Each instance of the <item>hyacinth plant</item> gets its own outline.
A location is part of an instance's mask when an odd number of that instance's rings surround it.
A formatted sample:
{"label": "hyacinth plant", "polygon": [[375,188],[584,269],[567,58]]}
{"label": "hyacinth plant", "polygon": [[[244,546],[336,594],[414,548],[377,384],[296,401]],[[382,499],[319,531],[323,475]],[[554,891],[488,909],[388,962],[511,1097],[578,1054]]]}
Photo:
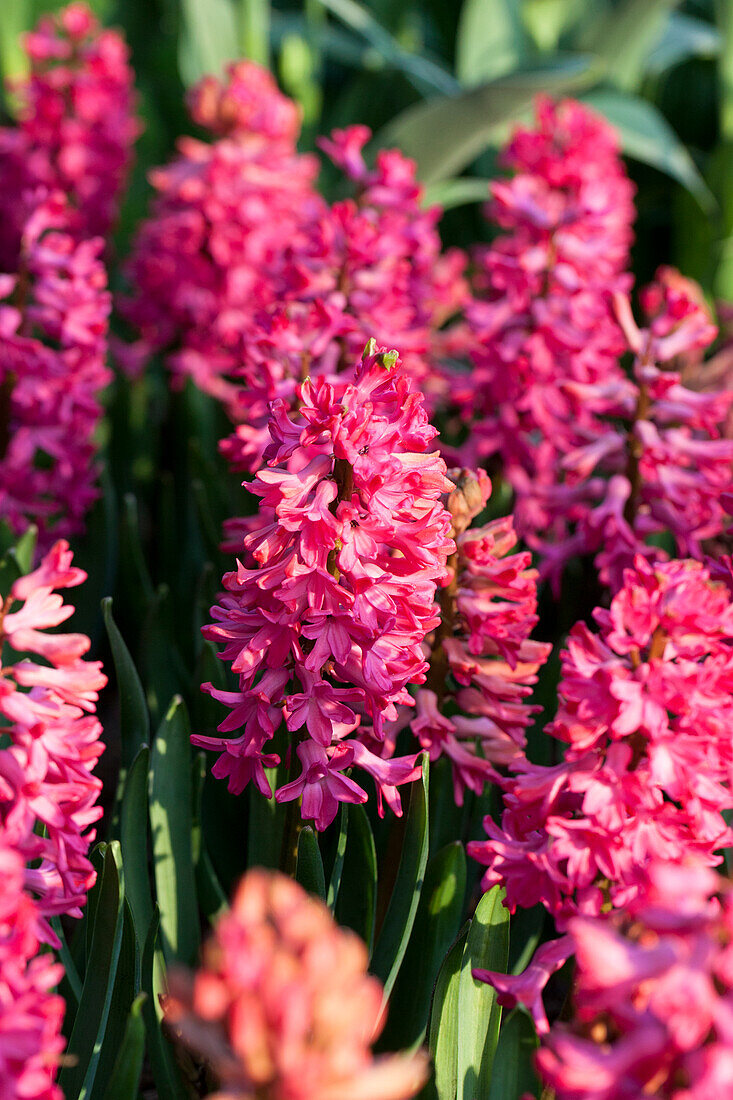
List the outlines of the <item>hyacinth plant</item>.
{"label": "hyacinth plant", "polygon": [[[733,801],[733,405],[728,305],[716,302],[649,245],[649,180],[621,156],[641,103],[649,143],[655,107],[632,96],[629,61],[621,129],[610,126],[621,93],[595,92],[595,106],[559,95],[571,70],[506,75],[481,4],[463,3],[456,49],[460,85],[435,59],[418,58],[355,5],[325,5],[349,24],[347,33],[328,17],[301,39],[298,15],[274,11],[275,70],[266,68],[263,25],[247,19],[245,58],[236,56],[234,33],[211,55],[218,20],[237,30],[229,0],[212,9],[181,5],[176,80],[163,87],[174,17],[157,25],[155,63],[148,68],[141,15],[123,14],[132,45],[79,2],[43,15],[12,56],[0,11],[0,55],[9,71],[0,146],[0,1100],[563,1100],[701,1100],[733,1089],[731,831]],[[316,111],[320,41],[348,54],[361,34],[427,98],[382,131],[380,109]],[[509,132],[488,179],[452,179],[484,133]],[[710,196],[680,147],[665,163],[704,203]],[[679,50],[680,35],[703,32],[687,14],[668,24],[655,54]],[[512,57],[539,25],[519,3]],[[569,40],[573,15],[559,29],[535,45],[541,54]],[[439,205],[484,200],[483,218]],[[627,2],[624,18],[664,6]],[[603,35],[623,32],[609,4]],[[601,63],[605,45],[585,29]]]}

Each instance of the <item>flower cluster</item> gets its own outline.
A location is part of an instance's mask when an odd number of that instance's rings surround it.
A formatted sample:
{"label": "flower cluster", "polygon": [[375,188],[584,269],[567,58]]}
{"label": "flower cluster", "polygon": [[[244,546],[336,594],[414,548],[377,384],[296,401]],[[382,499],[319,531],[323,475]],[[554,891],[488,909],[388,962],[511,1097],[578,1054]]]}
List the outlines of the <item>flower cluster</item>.
{"label": "flower cluster", "polygon": [[363,160],[363,148],[371,135],[365,126],[353,126],[319,142],[356,189],[355,197],[320,208],[302,227],[302,235],[287,248],[276,284],[273,308],[256,316],[253,330],[243,339],[241,361],[233,376],[239,387],[236,400],[229,410],[238,427],[221,446],[233,468],[252,472],[259,466],[267,439],[268,404],[277,397],[293,406],[299,381],[306,375],[331,378],[349,368],[372,333],[376,331],[387,346],[399,347],[406,373],[419,383],[431,405],[436,403],[446,384],[439,363],[445,341],[441,326],[461,308],[466,299],[463,253],[455,249],[443,254],[436,225],[441,209],[422,209],[423,189],[415,179],[416,165],[397,150],[380,150],[373,170]]}
{"label": "flower cluster", "polygon": [[[552,646],[528,639],[537,621],[536,571],[530,568],[529,553],[510,554],[518,541],[510,517],[496,520],[476,529],[469,526],[487,502],[492,487],[484,472],[450,471],[456,487],[447,498],[456,550],[447,563],[453,573],[440,592],[440,624],[432,640],[427,686],[416,691],[417,714],[410,726],[432,761],[445,754],[452,763],[456,801],[462,805],[465,787],[481,794],[486,781],[495,777],[494,766],[506,766],[524,749],[526,728],[536,708],[525,701]],[[458,713],[444,714],[449,701]]]}
{"label": "flower cluster", "polygon": [[35,906],[24,890],[25,867],[20,855],[7,840],[4,829],[0,827],[0,1095],[9,1100],[62,1100],[61,1090],[54,1083],[58,1059],[64,1045],[61,1028],[64,1011],[63,999],[52,992],[62,975],[62,967],[48,954],[40,954]]}
{"label": "flower cluster", "polygon": [[[78,915],[96,875],[87,854],[101,810],[96,804],[102,783],[91,774],[102,749],[101,728],[94,714],[98,692],[106,682],[99,663],[82,659],[90,644],[84,635],[49,633],[74,612],[54,590],[78,586],[87,575],[74,566],[66,543],[58,542],[33,572],[16,580],[0,606],[0,709],[3,737],[0,753],[0,1094],[4,1097],[61,1100],[61,1092],[53,1082],[64,1041],[60,1032],[65,1002],[52,992],[64,972],[49,953],[40,953],[41,942],[59,945],[47,918],[60,914]],[[30,656],[12,663],[19,652]]]}
{"label": "flower cluster", "polygon": [[589,410],[602,421],[602,429],[575,431],[575,445],[562,455],[553,485],[537,486],[524,502],[532,505],[534,530],[526,535],[529,544],[543,554],[543,571],[557,579],[566,560],[577,553],[595,553],[601,580],[615,590],[621,582],[624,568],[640,553],[651,559],[665,556],[649,538],[669,532],[680,555],[702,559],[705,541],[720,535],[728,523],[721,495],[730,485],[733,456],[733,440],[721,438],[722,429],[733,404],[733,388],[697,392],[683,385],[673,360],[708,346],[716,331],[692,284],[671,269],[661,268],[654,283],[642,293],[642,303],[650,323],[642,330],[634,322],[627,297],[617,296],[616,309],[629,349],[634,355],[632,378],[607,378],[592,385],[567,382],[560,387],[571,399],[573,424],[581,424],[580,409]]}
{"label": "flower cluster", "polygon": [[264,748],[284,719],[302,768],[300,776],[275,792],[281,802],[302,796],[302,814],[322,830],[333,820],[340,801],[363,802],[368,796],[347,772],[354,766],[371,774],[389,805],[400,813],[398,784],[416,779],[415,757],[386,759],[392,746],[385,739],[385,723],[397,718],[397,704],[410,703],[407,684],[423,682],[427,668],[422,647],[425,636],[439,624],[434,599],[454,544],[450,538],[450,516],[439,500],[451,487],[442,458],[426,449],[436,433],[429,424],[421,395],[411,390],[395,352],[379,351],[371,340],[353,379],[334,386],[323,379],[302,383],[299,421],[290,420],[283,401],[273,403],[268,467],[259,471],[250,490],[261,498],[257,528],[244,540],[253,567],[242,565],[224,577],[225,596],[213,612],[217,622],[203,631],[210,640],[225,643],[221,655],[239,676],[239,691],[232,693],[204,687],[232,709],[219,728],[222,733],[243,730],[236,738],[194,736],[194,744],[222,752],[213,769],[237,793],[252,779],[265,796],[271,795],[264,768],[278,763],[278,756]]}
{"label": "flower cluster", "polygon": [[622,377],[617,359],[624,349],[622,336],[610,310],[613,292],[629,290],[630,277],[626,274],[634,213],[633,191],[620,158],[617,137],[605,121],[576,101],[554,103],[543,97],[537,101],[535,128],[518,130],[503,154],[503,164],[515,172],[513,178],[492,183],[489,215],[505,233],[479,255],[476,296],[467,313],[471,334],[473,369],[454,395],[472,429],[465,451],[468,463],[497,454],[520,500],[535,484],[551,482],[559,457],[573,446],[567,435],[575,429],[598,434],[597,419],[592,410],[572,408],[560,382],[592,384]]}
{"label": "flower cluster", "polygon": [[171,994],[165,1001],[166,1020],[184,1043],[209,1061],[220,1083],[217,1100],[246,1100],[255,1095],[265,1100],[407,1100],[418,1092],[427,1074],[424,1054],[372,1056],[369,1047],[379,1034],[384,1021],[381,984],[367,973],[368,956],[364,944],[354,933],[338,928],[327,908],[287,877],[255,870],[248,873],[237,889],[230,912],[220,920],[204,953],[204,964],[192,981],[182,972],[171,974]]}
{"label": "flower cluster", "polygon": [[124,314],[141,335],[136,344],[121,351],[124,364],[134,373],[153,352],[164,351],[175,378],[191,377],[198,386],[229,406],[237,400],[238,389],[228,377],[242,362],[244,346],[255,312],[270,307],[276,296],[275,277],[286,248],[296,245],[304,221],[317,216],[325,204],[312,187],[318,167],[314,157],[297,154],[299,115],[296,105],[280,93],[271,76],[254,63],[242,61],[228,67],[225,85],[209,76],[192,90],[189,101],[193,120],[216,136],[214,143],[186,137],[179,141],[177,158],[167,167],[152,172],[150,180],[158,193],[150,216],[138,232],[126,270],[134,292],[130,300],[119,303]]}
{"label": "flower cluster", "polygon": [[35,571],[15,581],[0,610],[0,646],[32,655],[12,664],[7,653],[0,674],[0,707],[5,745],[0,751],[0,832],[4,844],[13,848],[25,863],[25,888],[34,899],[43,938],[57,942],[45,918],[62,912],[77,916],[96,875],[86,853],[94,837],[93,823],[102,815],[97,800],[102,782],[91,774],[103,749],[100,725],[94,713],[99,690],[107,683],[100,663],[83,659],[91,644],[85,635],[47,632],[67,620],[74,611],[55,590],[78,586],[87,575],[72,565],[72,555],[66,543],[60,540],[45,556]]}
{"label": "flower cluster", "polygon": [[379,152],[374,169],[368,169],[361,152],[371,133],[362,125],[339,131],[320,143],[356,189],[356,197],[329,205],[315,192],[316,159],[297,154],[298,113],[294,104],[280,93],[270,76],[251,62],[231,65],[225,85],[209,77],[193,91],[193,117],[217,137],[213,143],[183,139],[177,161],[151,176],[158,193],[151,217],[138,234],[128,272],[135,296],[121,307],[141,338],[122,354],[132,370],[153,351],[163,351],[178,381],[190,377],[196,385],[222,402],[237,429],[223,447],[233,467],[251,472],[259,467],[268,438],[269,403],[277,397],[294,406],[297,387],[305,377],[331,376],[348,369],[372,333],[378,331],[386,344],[400,348],[407,372],[435,387],[443,384],[433,364],[442,346],[441,326],[462,304],[466,295],[461,252],[442,253],[436,226],[439,209],[422,210],[422,189],[415,179],[415,165],[395,150]]}
{"label": "flower cluster", "polygon": [[97,396],[111,377],[105,363],[110,297],[106,288],[106,273],[100,258],[102,239],[82,239],[77,215],[58,191],[37,202],[23,230],[20,266],[13,274],[0,275],[0,515],[19,533],[32,521],[39,526],[41,548],[47,548],[56,536],[74,534],[82,527],[85,514],[97,495],[94,435],[101,411]]}
{"label": "flower cluster", "polygon": [[731,746],[733,654],[733,604],[727,586],[711,581],[708,570],[694,561],[674,561],[651,566],[640,556],[608,610],[595,611],[599,634],[580,623],[571,631],[563,658],[559,711],[548,732],[568,747],[563,763],[539,767],[523,757],[509,764],[514,775],[503,781],[505,806],[500,826],[489,818],[484,821],[489,840],[470,844],[470,854],[488,866],[483,885],[505,884],[509,910],[544,903],[561,930],[575,913],[597,915],[610,906],[622,906],[637,892],[642,865],[653,859],[675,862],[692,855],[712,865],[720,861],[717,852],[732,841],[721,812],[733,806],[733,751]]}
{"label": "flower cluster", "polygon": [[650,866],[645,890],[612,920],[577,916],[570,924],[570,937],[577,962],[574,996],[575,1011],[572,1025],[554,1025],[537,1056],[538,1069],[559,1100],[624,1100],[631,1097],[653,1096],[665,1100],[701,1100],[730,1094],[733,1087],[733,1020],[733,895],[730,884],[698,864],[656,864]]}
{"label": "flower cluster", "polygon": [[64,193],[78,212],[83,236],[106,236],[116,220],[120,196],[131,163],[132,147],[140,128],[134,116],[133,74],[128,62],[128,50],[120,34],[112,30],[102,30],[86,4],[74,2],[54,16],[44,16],[34,31],[26,36],[25,46],[30,62],[30,76],[14,89],[20,103],[18,128],[0,130],[0,179],[2,183],[2,234],[0,238],[0,268],[13,270],[28,205],[19,200],[25,191],[33,206],[32,193],[39,187]]}

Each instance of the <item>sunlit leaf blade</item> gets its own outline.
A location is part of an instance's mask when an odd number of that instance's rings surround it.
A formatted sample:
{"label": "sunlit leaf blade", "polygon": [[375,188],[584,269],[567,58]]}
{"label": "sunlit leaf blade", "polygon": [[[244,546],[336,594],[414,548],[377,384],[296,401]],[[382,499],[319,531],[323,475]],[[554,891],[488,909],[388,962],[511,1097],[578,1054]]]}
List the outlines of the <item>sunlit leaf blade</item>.
{"label": "sunlit leaf blade", "polygon": [[471,975],[474,968],[505,972],[508,960],[509,940],[509,913],[502,903],[504,895],[503,889],[497,886],[483,896],[477,907],[469,930],[461,966],[458,994],[457,1074],[456,1100],[472,1100],[488,1095],[501,1018],[501,1008],[498,1004],[495,990],[487,983],[478,981]]}
{"label": "sunlit leaf blade", "polygon": [[405,1048],[422,1039],[425,1033],[433,991],[440,966],[460,927],[463,910],[466,879],[466,857],[463,845],[456,841],[442,849],[429,862],[412,935],[390,1003],[388,1030],[390,1045],[396,1048]]}
{"label": "sunlit leaf blade", "polygon": [[410,804],[399,869],[382,927],[375,948],[370,968],[383,982],[385,999],[389,998],[405,954],[412,930],[423,885],[429,845],[428,814],[428,762],[426,757],[423,761],[422,780],[412,784]]}
{"label": "sunlit leaf blade", "polygon": [[465,205],[484,202],[488,201],[490,180],[476,177],[461,177],[454,179],[441,180],[427,187],[423,199],[423,207],[430,207],[436,205],[446,210]]}
{"label": "sunlit leaf blade", "polygon": [[221,75],[225,65],[239,56],[240,34],[233,0],[181,0],[182,31],[179,42],[179,72],[184,86],[189,86],[207,74]]}
{"label": "sunlit leaf blade", "polygon": [[153,741],[150,789],[150,816],[155,884],[160,914],[161,938],[166,959],[193,965],[196,960],[199,942],[196,891],[192,849],[192,801],[190,731],[185,706],[181,698],[175,697]]}
{"label": "sunlit leaf blade", "polygon": [[150,741],[150,722],[144,690],[130,653],[114,621],[111,596],[102,600],[102,612],[114,663],[120,707],[121,759],[123,769],[129,768],[142,746]]}
{"label": "sunlit leaf blade", "polygon": [[150,926],[142,960],[142,990],[147,996],[142,1008],[147,1040],[147,1049],[158,1100],[185,1100],[196,1095],[191,1089],[187,1088],[175,1060],[171,1046],[162,1029],[163,1011],[160,998],[166,993],[165,968],[159,934],[160,916],[156,907]]}
{"label": "sunlit leaf blade", "polygon": [[691,57],[710,58],[719,56],[723,48],[723,38],[719,30],[712,24],[680,12],[672,12],[655,44],[645,58],[645,72],[656,75]]}
{"label": "sunlit leaf blade", "polygon": [[120,839],[125,879],[126,896],[131,908],[137,942],[141,954],[144,947],[153,911],[148,865],[148,797],[150,753],[146,744],[140,750],[131,767],[126,780],[121,810]]}
{"label": "sunlit leaf blade", "polygon": [[340,888],[345,857],[348,834],[349,810],[348,803],[342,803],[339,815],[339,830],[337,840],[336,853],[332,870],[330,875],[326,900],[331,912],[334,912]]}
{"label": "sunlit leaf blade", "polygon": [[487,1100],[506,1100],[530,1095],[535,1097],[539,1095],[539,1084],[533,1068],[533,1057],[538,1045],[537,1036],[531,1018],[521,1010],[516,1009],[508,1017],[501,1028]]}
{"label": "sunlit leaf blade", "polygon": [[419,178],[426,184],[435,183],[463,170],[489,145],[501,127],[514,119],[531,104],[540,91],[557,94],[584,87],[594,78],[591,58],[578,56],[559,60],[544,67],[511,74],[457,95],[436,97],[408,108],[378,134],[374,142],[380,147],[396,146],[417,161]]}
{"label": "sunlit leaf blade", "polygon": [[461,932],[446,956],[438,973],[431,1005],[428,1033],[429,1037],[429,1048],[433,1058],[435,1091],[440,1100],[455,1100],[457,1084],[458,995],[462,961],[469,929],[468,923]]}
{"label": "sunlit leaf blade", "polygon": [[456,73],[461,84],[468,87],[505,75],[519,68],[530,50],[530,44],[522,23],[520,0],[463,0],[456,39]]}
{"label": "sunlit leaf blade", "polygon": [[104,1095],[104,1100],[136,1100],[142,1072],[145,1049],[145,1026],[142,1014],[142,1008],[147,996],[143,991],[132,1002],[126,1027],[113,1072]]}
{"label": "sunlit leaf blade", "polygon": [[123,937],[123,897],[121,877],[121,852],[118,842],[112,842],[103,851],[102,879],[98,894],[86,971],[80,999],[67,1049],[68,1060],[59,1074],[59,1084],[65,1096],[81,1100],[88,1100],[92,1095],[110,1010]]}

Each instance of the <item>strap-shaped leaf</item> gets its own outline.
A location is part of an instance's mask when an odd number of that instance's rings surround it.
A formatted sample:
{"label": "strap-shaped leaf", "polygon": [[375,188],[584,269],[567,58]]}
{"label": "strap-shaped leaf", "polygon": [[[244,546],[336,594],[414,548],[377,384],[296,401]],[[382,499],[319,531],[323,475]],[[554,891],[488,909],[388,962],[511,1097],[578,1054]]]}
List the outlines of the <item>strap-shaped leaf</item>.
{"label": "strap-shaped leaf", "polygon": [[161,938],[166,959],[193,965],[197,957],[199,941],[199,924],[192,847],[192,799],[190,731],[185,705],[180,697],[174,697],[153,742],[150,790],[150,815],[154,872],[157,898],[160,911]]}
{"label": "strap-shaped leaf", "polygon": [[189,86],[207,74],[220,75],[226,63],[235,60],[239,53],[239,31],[234,6],[231,0],[181,0],[182,33],[179,42],[179,72],[185,86]]}
{"label": "strap-shaped leaf", "polygon": [[709,58],[718,57],[723,49],[723,37],[719,30],[712,24],[682,13],[673,11],[669,16],[663,29],[654,46],[645,59],[645,72],[656,75],[662,73],[677,64],[691,57]]}
{"label": "strap-shaped leaf", "polygon": [[357,804],[349,807],[349,827],[339,894],[336,900],[335,913],[338,923],[355,931],[364,940],[371,956],[373,946],[376,915],[377,869],[376,850],[371,826],[363,806]]}
{"label": "strap-shaped leaf", "polygon": [[715,208],[715,201],[688,151],[659,110],[650,102],[617,90],[609,89],[594,91],[583,96],[584,101],[607,118],[619,133],[624,153],[631,157],[652,166],[665,173],[689,189],[706,212],[711,213]]}
{"label": "strap-shaped leaf", "polygon": [[113,618],[113,602],[111,597],[106,597],[102,602],[102,612],[112,654],[115,669],[120,708],[121,754],[122,768],[128,769],[144,744],[150,743],[150,720],[144,690],[131,655]]}
{"label": "strap-shaped leaf", "polygon": [[124,1033],[132,1003],[139,990],[139,969],[134,926],[129,904],[125,898],[123,904],[123,933],[108,1017],[99,1057],[99,1061],[93,1087],[90,1093],[90,1100],[102,1100],[111,1079],[119,1052],[121,1037]]}
{"label": "strap-shaped leaf", "polygon": [[679,0],[621,0],[617,4],[610,6],[596,18],[589,22],[586,31],[581,40],[581,47],[599,56],[605,64],[607,79],[619,87],[629,90],[637,88],[643,75],[647,55],[662,31],[668,14],[679,5]]}
{"label": "strap-shaped leaf", "polygon": [[501,1010],[493,987],[474,978],[471,970],[478,968],[506,972],[509,944],[509,912],[503,905],[504,889],[497,886],[485,894],[479,902],[469,930],[461,966],[458,994],[457,1074],[456,1100],[475,1100],[488,1094],[501,1020]]}
{"label": "strap-shaped leaf", "polygon": [[151,921],[142,961],[142,990],[147,996],[142,1008],[146,1032],[148,1056],[159,1100],[181,1100],[196,1095],[186,1086],[176,1063],[172,1048],[162,1029],[163,1011],[160,998],[166,994],[165,966],[159,933],[160,925],[160,914],[156,907]]}
{"label": "strap-shaped leaf", "polygon": [[104,1100],[136,1100],[142,1071],[145,1049],[145,1026],[142,1014],[142,1008],[148,996],[142,991],[132,1003],[130,1010],[124,1035],[115,1064],[114,1070],[104,1095]]}
{"label": "strap-shaped leaf", "polygon": [[334,912],[340,888],[346,850],[348,833],[349,807],[348,803],[342,803],[339,816],[339,830],[337,838],[336,851],[328,886],[326,901],[332,913]]}
{"label": "strap-shaped leaf", "polygon": [[522,23],[520,0],[463,0],[461,8],[456,40],[456,72],[461,85],[468,87],[503,76],[519,68],[529,55],[531,46]]}
{"label": "strap-shaped leaf", "polygon": [[130,905],[139,951],[143,951],[153,911],[153,904],[148,866],[148,797],[150,752],[147,745],[143,745],[134,760],[126,779],[121,811],[120,830],[120,840],[125,878],[126,897]]}
{"label": "strap-shaped leaf", "polygon": [[431,184],[462,171],[494,140],[498,130],[529,106],[540,91],[557,94],[585,86],[593,80],[594,72],[590,57],[578,56],[564,58],[541,68],[512,73],[457,95],[436,97],[410,107],[401,113],[376,136],[376,144],[380,147],[396,146],[417,161],[419,178],[426,184]]}
{"label": "strap-shaped leaf", "polygon": [[103,849],[102,877],[94,917],[94,923],[84,983],[67,1050],[69,1061],[63,1067],[59,1076],[59,1083],[66,1097],[72,1097],[76,1100],[88,1100],[92,1095],[111,1005],[123,935],[123,916],[122,865],[120,846],[114,841]]}
{"label": "strap-shaped leaf", "polygon": [[401,858],[396,880],[371,963],[371,969],[383,983],[385,1000],[389,998],[405,954],[413,927],[423,885],[429,845],[428,816],[428,798],[429,764],[426,756],[423,761],[421,781],[413,783]]}
{"label": "strap-shaped leaf", "polygon": [[438,973],[432,1000],[428,1030],[430,1050],[433,1058],[435,1091],[440,1100],[455,1100],[457,1083],[458,996],[462,962],[470,924],[467,922],[446,956]]}
{"label": "strap-shaped leaf", "polygon": [[377,21],[364,5],[354,0],[316,0],[352,30],[364,38],[384,60],[390,66],[402,72],[419,92],[430,95],[436,92],[454,94],[459,88],[458,82],[441,64],[425,56],[408,51]]}
{"label": "strap-shaped leaf", "polygon": [[423,201],[425,208],[437,205],[446,210],[465,205],[488,201],[490,180],[485,178],[473,177],[461,177],[457,178],[439,181],[426,188]]}
{"label": "strap-shaped leaf", "polygon": [[501,1028],[492,1074],[488,1100],[507,1100],[529,1095],[537,1097],[539,1093],[539,1084],[533,1068],[533,1057],[538,1045],[537,1036],[531,1018],[523,1011],[516,1009],[508,1017]]}
{"label": "strap-shaped leaf", "polygon": [[202,799],[206,774],[206,761],[204,752],[199,752],[193,762],[192,774],[193,794],[193,812],[192,845],[198,900],[202,912],[210,923],[214,923],[216,919],[228,910],[228,901],[209,856],[206,846],[202,823]]}
{"label": "strap-shaped leaf", "polygon": [[316,834],[310,826],[306,826],[299,832],[295,878],[306,891],[324,901],[326,897],[326,890],[324,868]]}
{"label": "strap-shaped leaf", "polygon": [[390,1047],[396,1049],[408,1047],[422,1040],[425,1034],[431,999],[440,966],[460,927],[463,910],[466,880],[466,851],[461,843],[453,842],[442,849],[429,862],[413,931],[390,1004],[390,1013],[386,1031]]}

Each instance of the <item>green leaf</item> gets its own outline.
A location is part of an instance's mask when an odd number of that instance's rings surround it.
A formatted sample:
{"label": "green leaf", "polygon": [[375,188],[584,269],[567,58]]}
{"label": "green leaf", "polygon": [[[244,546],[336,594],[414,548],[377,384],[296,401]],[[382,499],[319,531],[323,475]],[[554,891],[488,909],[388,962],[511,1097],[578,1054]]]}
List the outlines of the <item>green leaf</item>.
{"label": "green leaf", "polygon": [[120,840],[125,878],[125,888],[132,914],[137,944],[142,955],[153,913],[153,905],[148,868],[148,793],[150,752],[148,746],[144,745],[135,757],[126,780],[122,802],[120,826]]}
{"label": "green leaf", "polygon": [[108,1016],[93,1088],[90,1093],[90,1100],[101,1100],[112,1078],[116,1061],[119,1053],[120,1037],[125,1031],[131,1005],[139,988],[135,932],[129,904],[125,898],[123,902],[123,929],[122,940]]}
{"label": "green leaf", "polygon": [[317,835],[310,826],[306,826],[301,829],[298,839],[297,859],[296,863],[295,878],[307,892],[325,901],[326,895],[325,875]]}
{"label": "green leaf", "polygon": [[174,697],[153,742],[150,790],[150,815],[155,883],[161,918],[161,937],[165,956],[168,962],[175,960],[191,966],[196,962],[199,943],[199,926],[192,847],[192,800],[190,731],[185,705],[180,697]]}
{"label": "green leaf", "polygon": [[643,75],[645,61],[650,49],[659,36],[670,11],[678,5],[679,0],[621,0],[590,24],[586,34],[582,36],[581,47],[600,57],[605,64],[608,79],[620,88],[630,91],[637,88]]}
{"label": "green leaf", "polygon": [[671,12],[661,34],[645,60],[645,70],[648,74],[659,75],[675,65],[692,57],[707,58],[719,57],[723,48],[723,38],[719,30],[710,23],[679,12]]}
{"label": "green leaf", "polygon": [[64,1065],[59,1075],[59,1084],[65,1096],[83,1100],[92,1096],[111,1004],[123,936],[123,896],[121,880],[122,869],[120,845],[114,841],[104,849],[102,877],[94,919],[94,925],[84,983],[67,1050],[69,1062]]}
{"label": "green leaf", "polygon": [[1,85],[8,81],[26,76],[29,67],[28,58],[22,44],[22,34],[31,28],[34,21],[31,0],[13,0],[12,3],[3,4],[0,8],[0,71],[2,78]]}
{"label": "green leaf", "polygon": [[429,1048],[433,1057],[435,1089],[439,1100],[455,1100],[457,1083],[458,1009],[458,996],[462,962],[470,924],[466,923],[447,955],[438,973],[432,1000],[429,1023]]}
{"label": "green leaf", "polygon": [[352,30],[364,38],[384,60],[388,65],[402,72],[419,92],[433,95],[436,91],[445,94],[454,94],[460,86],[450,73],[438,63],[421,54],[413,53],[403,48],[383,26],[372,16],[365,6],[353,0],[317,0]]}
{"label": "green leaf", "polygon": [[625,153],[631,157],[652,166],[665,173],[686,187],[695,197],[703,210],[710,214],[715,211],[716,203],[689,153],[659,110],[652,103],[616,90],[598,90],[581,96],[586,103],[604,116],[617,130]]}
{"label": "green leaf", "polygon": [[371,963],[371,969],[383,983],[385,1001],[389,998],[405,954],[413,927],[423,885],[429,845],[428,814],[428,788],[429,764],[426,756],[423,761],[421,782],[412,785],[407,825],[397,877]]}
{"label": "green leaf", "polygon": [[194,760],[192,773],[193,793],[193,811],[192,844],[198,900],[202,912],[209,922],[213,923],[229,909],[228,901],[209,857],[202,826],[202,804],[206,773],[206,764],[205,753],[199,752]]}
{"label": "green leaf", "polygon": [[446,210],[469,204],[489,201],[490,179],[471,177],[461,177],[456,179],[441,180],[428,186],[425,190],[422,205],[427,208],[437,205]]}
{"label": "green leaf", "polygon": [[373,834],[369,820],[363,806],[357,804],[349,807],[349,826],[340,889],[336,900],[335,915],[339,924],[352,929],[364,940],[371,956],[373,947],[376,912],[377,880],[377,861]]}
{"label": "green leaf", "polygon": [[489,984],[476,980],[471,973],[474,968],[506,972],[509,944],[509,912],[503,905],[504,890],[497,886],[483,896],[478,905],[469,930],[461,966],[458,994],[457,1074],[456,1100],[469,1100],[488,1095],[501,1018],[501,1008],[497,1002],[496,991]]}
{"label": "green leaf", "polygon": [[113,602],[111,597],[106,597],[102,602],[102,612],[115,667],[120,708],[121,753],[122,769],[128,769],[138,754],[142,746],[150,742],[150,720],[144,690],[130,653],[115,623],[113,616]]}
{"label": "green leaf", "polygon": [[241,42],[243,56],[260,64],[265,67],[269,67],[270,53],[270,0],[239,0],[240,8]]}
{"label": "green leaf", "polygon": [[327,896],[327,903],[332,913],[334,912],[340,888],[346,851],[348,832],[349,806],[345,802],[341,804],[339,819],[339,829],[336,848],[336,853],[329,881]]}
{"label": "green leaf", "polygon": [[238,58],[240,38],[235,9],[232,0],[181,0],[182,33],[179,42],[179,71],[183,84],[188,87],[207,74],[221,75],[226,64]]}
{"label": "green leaf", "polygon": [[514,1100],[526,1094],[539,1096],[539,1084],[533,1068],[533,1059],[538,1046],[538,1040],[531,1018],[523,1011],[516,1009],[508,1017],[501,1029],[488,1096],[488,1100]]}
{"label": "green leaf", "polygon": [[[74,1012],[77,1009],[82,990],[82,982],[76,964],[69,948],[60,918],[52,915],[49,922],[61,945],[57,950],[59,958],[64,967],[64,981],[67,985],[74,1002]],[[64,995],[68,1005],[69,997],[68,992],[64,990]]]}
{"label": "green leaf", "polygon": [[180,1100],[197,1095],[184,1082],[176,1062],[171,1046],[162,1029],[163,1012],[160,999],[167,991],[165,979],[165,967],[159,934],[160,914],[156,907],[150,926],[142,960],[142,988],[147,997],[142,1008],[147,1040],[147,1047],[158,1100]]}
{"label": "green leaf", "polygon": [[20,537],[16,543],[14,549],[16,559],[22,575],[24,575],[31,571],[37,543],[38,528],[32,523]]}
{"label": "green leaf", "polygon": [[519,68],[530,51],[530,45],[522,23],[520,0],[463,0],[456,39],[456,73],[461,84],[468,87],[503,76]]}
{"label": "green leaf", "polygon": [[718,73],[720,88],[720,123],[722,137],[728,141],[733,140],[733,6],[729,0],[716,0],[715,5],[716,22],[723,37],[723,46],[720,56],[718,68]]}
{"label": "green leaf", "polygon": [[393,1050],[408,1047],[423,1040],[427,1024],[432,994],[440,966],[460,927],[463,910],[466,880],[466,857],[463,845],[456,841],[443,848],[429,862],[413,931],[390,1004],[388,1027],[389,1043]]}
{"label": "green leaf", "polygon": [[532,103],[540,91],[557,94],[584,86],[594,78],[590,58],[578,56],[557,61],[544,67],[515,73],[489,82],[457,95],[436,97],[408,108],[377,134],[376,143],[379,147],[395,146],[417,161],[419,178],[426,184],[433,184],[463,170],[494,140],[500,128],[513,120]]}
{"label": "green leaf", "polygon": [[141,1010],[148,996],[142,991],[132,1003],[124,1035],[110,1080],[104,1095],[104,1100],[136,1100],[142,1071],[145,1048],[145,1026]]}

